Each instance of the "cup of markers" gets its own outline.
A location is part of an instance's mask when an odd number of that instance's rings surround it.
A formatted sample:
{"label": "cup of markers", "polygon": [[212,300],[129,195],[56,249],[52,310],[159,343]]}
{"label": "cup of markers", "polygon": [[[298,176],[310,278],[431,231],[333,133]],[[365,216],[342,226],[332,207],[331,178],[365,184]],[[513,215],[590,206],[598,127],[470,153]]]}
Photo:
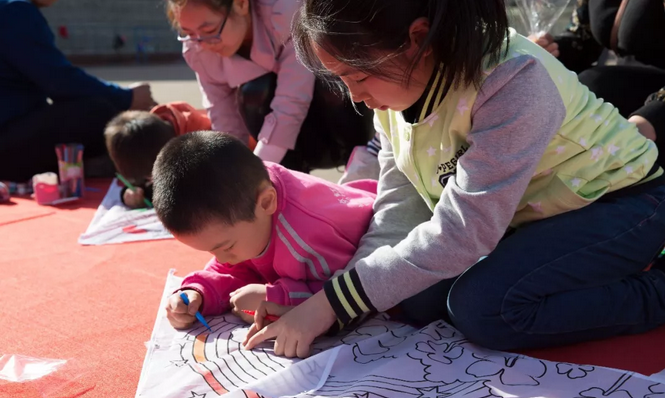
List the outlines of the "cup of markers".
{"label": "cup of markers", "polygon": [[84,147],[82,144],[62,144],[56,146],[56,152],[58,160],[59,183],[60,199],[73,198],[79,198],[83,197],[84,189],[83,154]]}

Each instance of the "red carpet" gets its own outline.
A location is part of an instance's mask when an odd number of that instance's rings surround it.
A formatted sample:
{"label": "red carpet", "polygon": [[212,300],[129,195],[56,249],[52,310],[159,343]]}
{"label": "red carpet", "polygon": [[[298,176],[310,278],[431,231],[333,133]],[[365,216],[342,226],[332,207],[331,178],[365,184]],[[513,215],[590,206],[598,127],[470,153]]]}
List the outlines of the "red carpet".
{"label": "red carpet", "polygon": [[[203,267],[210,254],[196,252],[174,241],[146,242],[114,246],[84,247],[77,244],[77,238],[86,228],[104,193],[88,193],[86,200],[59,208],[39,207],[31,199],[13,199],[13,205],[0,205],[0,318],[0,354],[19,354],[32,357],[70,360],[70,365],[47,380],[17,384],[0,383],[0,397],[42,398],[79,397],[134,397],[146,349],[143,343],[149,339],[167,272],[171,268],[177,268],[179,276]],[[650,374],[665,369],[665,327],[646,335],[621,338],[570,347],[527,353],[546,359],[614,367]],[[105,190],[110,181],[98,181],[87,185]]]}

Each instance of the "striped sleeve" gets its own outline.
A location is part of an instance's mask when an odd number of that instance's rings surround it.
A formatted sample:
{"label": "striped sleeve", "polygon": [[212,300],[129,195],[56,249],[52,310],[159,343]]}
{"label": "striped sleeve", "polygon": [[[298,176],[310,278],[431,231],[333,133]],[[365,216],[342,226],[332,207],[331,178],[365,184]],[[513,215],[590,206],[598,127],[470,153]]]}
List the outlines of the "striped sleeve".
{"label": "striped sleeve", "polygon": [[376,312],[376,308],[372,305],[363,288],[356,270],[351,268],[351,270],[328,281],[324,285],[324,290],[327,297],[340,322],[345,325],[364,314],[372,312]]}
{"label": "striped sleeve", "polygon": [[367,148],[368,152],[376,156],[378,156],[378,154],[381,149],[381,147],[380,136],[378,132],[367,144]]}

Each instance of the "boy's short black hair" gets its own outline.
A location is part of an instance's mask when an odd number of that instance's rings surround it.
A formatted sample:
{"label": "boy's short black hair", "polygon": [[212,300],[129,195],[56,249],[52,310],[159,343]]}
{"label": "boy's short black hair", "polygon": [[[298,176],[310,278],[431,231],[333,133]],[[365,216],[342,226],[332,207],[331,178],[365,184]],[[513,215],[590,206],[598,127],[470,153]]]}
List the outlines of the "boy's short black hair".
{"label": "boy's short black hair", "polygon": [[178,137],[170,141],[162,150],[158,156],[153,169],[153,202],[158,216],[166,228],[174,234],[188,234],[195,233],[206,227],[209,222],[216,221],[230,226],[240,221],[253,221],[255,217],[255,208],[260,187],[265,181],[269,181],[269,175],[262,161],[242,142],[227,134],[210,131],[200,131]]}
{"label": "boy's short black hair", "polygon": [[105,132],[105,139],[108,152],[115,165],[117,171],[133,184],[142,185],[147,177],[151,175],[153,164],[159,152],[167,142],[175,137],[175,131],[172,125],[152,113],[144,111],[126,111],[113,118],[107,125]]}

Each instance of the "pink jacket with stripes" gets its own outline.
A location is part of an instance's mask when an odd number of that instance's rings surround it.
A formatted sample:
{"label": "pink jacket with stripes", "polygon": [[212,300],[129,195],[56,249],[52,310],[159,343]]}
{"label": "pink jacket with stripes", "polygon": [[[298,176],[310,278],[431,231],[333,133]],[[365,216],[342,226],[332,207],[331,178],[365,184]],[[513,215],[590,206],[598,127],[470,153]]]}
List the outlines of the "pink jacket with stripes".
{"label": "pink jacket with stripes", "polygon": [[202,295],[204,303],[201,311],[202,315],[215,315],[229,311],[229,294],[243,286],[258,283],[267,285],[267,300],[284,305],[297,305],[321,289],[325,281],[331,278],[336,271],[344,269],[356,251],[361,238],[366,232],[373,214],[373,205],[376,194],[376,181],[365,180],[343,185],[334,184],[313,176],[289,170],[277,164],[265,162],[272,183],[276,189],[278,208],[273,216],[271,240],[267,249],[260,257],[234,265],[219,263],[214,257],[203,270],[192,273],[184,279],[181,289],[194,289]]}

